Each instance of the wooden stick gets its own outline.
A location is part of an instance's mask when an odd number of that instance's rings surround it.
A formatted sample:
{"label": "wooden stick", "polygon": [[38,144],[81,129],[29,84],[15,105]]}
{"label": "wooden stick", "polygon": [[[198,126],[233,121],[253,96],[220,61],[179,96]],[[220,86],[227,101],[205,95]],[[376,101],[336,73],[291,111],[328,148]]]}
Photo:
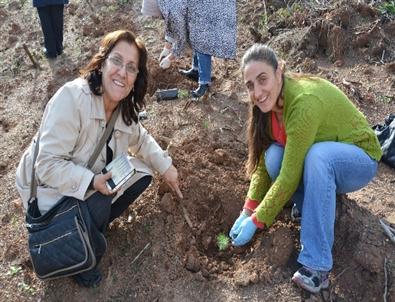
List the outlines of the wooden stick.
{"label": "wooden stick", "polygon": [[387,302],[387,286],[388,279],[387,274],[387,260],[385,256],[384,263],[384,271],[385,281],[385,285],[383,297],[383,301],[386,302]]}
{"label": "wooden stick", "polygon": [[[350,269],[350,265],[349,267],[347,267],[337,275],[333,278],[332,283],[333,284],[337,281],[339,277],[343,274],[349,269]],[[353,269],[355,268],[354,266]]]}
{"label": "wooden stick", "polygon": [[188,213],[186,209],[181,203],[180,201],[180,205],[182,209],[183,213],[183,215],[187,223],[191,229],[193,229],[193,225],[189,217]]}
{"label": "wooden stick", "polygon": [[394,244],[395,242],[395,230],[391,227],[386,224],[381,218],[380,220],[379,220],[382,227],[385,233]]}
{"label": "wooden stick", "polygon": [[183,111],[187,110],[192,103],[191,99],[190,101],[189,99],[184,106],[183,109]]}
{"label": "wooden stick", "polygon": [[133,260],[131,263],[131,266],[136,260],[137,262],[137,260],[145,250],[149,247],[151,243],[147,243],[146,245],[140,252]]}
{"label": "wooden stick", "polygon": [[40,66],[39,65],[34,59],[26,44],[23,43],[23,47],[28,56],[32,63],[34,67],[40,69]]}

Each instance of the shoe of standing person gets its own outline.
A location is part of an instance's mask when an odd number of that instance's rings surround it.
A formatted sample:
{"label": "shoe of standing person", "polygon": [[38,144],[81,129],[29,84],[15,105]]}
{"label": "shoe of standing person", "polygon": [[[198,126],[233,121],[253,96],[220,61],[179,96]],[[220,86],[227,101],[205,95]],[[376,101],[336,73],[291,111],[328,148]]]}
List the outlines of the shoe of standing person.
{"label": "shoe of standing person", "polygon": [[194,69],[192,68],[188,70],[180,69],[179,72],[182,75],[193,81],[198,82],[199,78],[199,74],[197,69]]}
{"label": "shoe of standing person", "polygon": [[55,59],[57,56],[56,52],[55,54],[48,52],[48,51],[44,46],[43,50],[42,50],[46,58],[53,59]]}
{"label": "shoe of standing person", "polygon": [[209,88],[209,85],[207,84],[199,84],[199,87],[195,90],[191,91],[191,94],[193,98],[199,98],[206,94]]}

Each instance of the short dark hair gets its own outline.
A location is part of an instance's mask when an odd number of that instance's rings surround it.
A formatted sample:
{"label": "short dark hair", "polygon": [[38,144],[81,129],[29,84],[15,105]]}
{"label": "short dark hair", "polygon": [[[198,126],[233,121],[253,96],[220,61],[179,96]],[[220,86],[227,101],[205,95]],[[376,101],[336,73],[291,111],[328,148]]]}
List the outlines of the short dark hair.
{"label": "short dark hair", "polygon": [[122,115],[122,117],[126,125],[131,125],[133,121],[137,123],[138,121],[138,112],[144,108],[145,104],[144,98],[147,91],[148,84],[147,51],[143,41],[135,36],[133,32],[126,30],[118,30],[108,33],[101,41],[99,51],[95,54],[87,65],[80,70],[80,75],[87,80],[91,91],[96,95],[102,95],[102,74],[100,70],[104,62],[107,58],[109,54],[118,42],[124,41],[137,47],[139,56],[138,73],[135,81],[134,88],[124,100],[120,103]]}

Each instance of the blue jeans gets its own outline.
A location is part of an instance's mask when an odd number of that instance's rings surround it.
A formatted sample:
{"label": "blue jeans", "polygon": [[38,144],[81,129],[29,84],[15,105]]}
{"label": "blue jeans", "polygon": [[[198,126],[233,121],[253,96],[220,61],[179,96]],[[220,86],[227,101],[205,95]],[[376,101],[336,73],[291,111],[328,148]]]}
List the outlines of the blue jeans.
{"label": "blue jeans", "polygon": [[[314,270],[330,271],[333,265],[332,250],[334,239],[335,210],[336,206],[336,193],[340,194],[355,191],[367,185],[377,172],[378,163],[367,155],[362,149],[354,145],[336,142],[321,142],[312,145],[305,158],[303,177],[292,199],[302,214],[300,239],[302,247],[297,262]],[[285,149],[274,142],[267,150],[265,154],[265,164],[268,172],[273,182],[279,174]]]}
{"label": "blue jeans", "polygon": [[210,84],[211,82],[211,72],[212,66],[211,61],[211,57],[212,56],[195,51],[194,51],[193,55],[192,64],[192,69],[197,70],[198,70],[199,76],[199,84]]}

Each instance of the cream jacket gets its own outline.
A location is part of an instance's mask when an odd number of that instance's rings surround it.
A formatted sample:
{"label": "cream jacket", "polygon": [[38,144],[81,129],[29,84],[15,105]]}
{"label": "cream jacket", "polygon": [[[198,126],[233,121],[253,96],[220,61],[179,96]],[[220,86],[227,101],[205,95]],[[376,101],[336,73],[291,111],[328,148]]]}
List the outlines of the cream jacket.
{"label": "cream jacket", "polygon": [[[91,170],[86,168],[88,161],[103,133],[106,125],[103,98],[92,94],[86,80],[79,78],[67,83],[56,92],[47,105],[45,110],[40,128],[40,135],[39,150],[36,162],[37,195],[39,208],[42,214],[52,207],[62,196],[71,196],[83,201],[94,192],[87,190],[93,175],[101,173],[106,161],[106,145],[102,150]],[[123,153],[129,153],[134,156],[128,157],[139,173],[129,182],[133,182],[147,174],[152,175],[154,170],[162,174],[171,166],[172,161],[167,152],[163,151],[157,143],[139,123],[128,126],[124,123],[121,112],[116,121],[109,145],[113,152],[113,158]],[[16,183],[17,189],[20,193],[25,209],[30,195],[30,190],[32,163],[36,136],[23,155],[16,172]],[[128,182],[117,194],[113,200],[114,201],[132,184]]]}

